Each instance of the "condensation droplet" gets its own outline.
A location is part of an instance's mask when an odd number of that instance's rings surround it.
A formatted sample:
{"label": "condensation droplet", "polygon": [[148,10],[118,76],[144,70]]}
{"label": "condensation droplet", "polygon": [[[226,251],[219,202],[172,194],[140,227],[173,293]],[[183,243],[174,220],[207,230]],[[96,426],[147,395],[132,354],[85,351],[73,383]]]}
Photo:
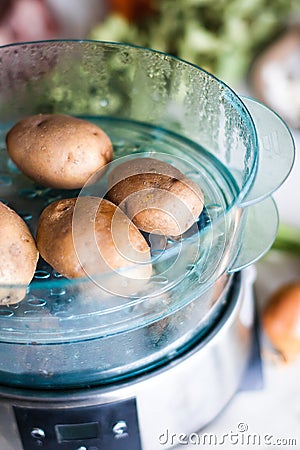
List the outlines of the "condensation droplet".
{"label": "condensation droplet", "polygon": [[108,99],[101,99],[100,101],[100,105],[101,107],[105,107],[108,106],[109,102]]}
{"label": "condensation droplet", "polygon": [[141,150],[142,146],[140,144],[136,144],[133,148],[132,146],[131,152],[134,153],[139,152]]}
{"label": "condensation droplet", "polygon": [[118,149],[122,149],[124,148],[126,144],[125,140],[121,139],[123,140],[120,140],[116,142],[113,143],[114,148]]}

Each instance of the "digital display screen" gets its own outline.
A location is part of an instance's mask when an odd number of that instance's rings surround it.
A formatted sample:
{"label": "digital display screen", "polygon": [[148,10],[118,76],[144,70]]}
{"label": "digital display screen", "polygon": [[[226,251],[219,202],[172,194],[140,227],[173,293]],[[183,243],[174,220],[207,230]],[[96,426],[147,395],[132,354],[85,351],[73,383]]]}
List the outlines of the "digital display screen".
{"label": "digital display screen", "polygon": [[99,438],[99,422],[89,422],[91,423],[70,424],[66,424],[56,425],[55,428],[58,442],[71,441],[77,441],[89,439],[94,439]]}

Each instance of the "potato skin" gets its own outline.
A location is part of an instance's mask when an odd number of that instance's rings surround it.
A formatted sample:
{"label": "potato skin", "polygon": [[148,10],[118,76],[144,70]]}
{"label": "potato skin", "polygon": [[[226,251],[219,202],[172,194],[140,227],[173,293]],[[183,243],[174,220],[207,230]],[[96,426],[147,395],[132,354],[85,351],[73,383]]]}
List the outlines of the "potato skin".
{"label": "potato skin", "polygon": [[109,189],[107,198],[121,208],[135,224],[138,228],[146,232],[164,235],[179,236],[191,227],[203,210],[204,198],[202,191],[195,183],[174,167],[164,162],[150,158],[138,158],[121,164],[112,171],[109,177]]}
{"label": "potato skin", "polygon": [[136,263],[150,261],[150,252],[148,244],[137,228],[117,206],[108,201],[97,197],[87,196],[56,201],[45,208],[40,217],[37,230],[37,245],[42,256],[53,268],[68,278],[76,278],[97,275],[123,268],[131,267],[135,270],[129,274],[134,277],[148,279],[151,275],[152,269],[151,262],[141,265]]}
{"label": "potato skin", "polygon": [[112,160],[113,150],[110,139],[102,129],[87,121],[62,114],[39,114],[22,119],[11,128],[6,137],[7,150],[11,158],[21,171],[41,185],[59,189],[74,189],[82,187],[93,173]]}
{"label": "potato skin", "polygon": [[262,314],[262,323],[264,331],[274,346],[282,355],[287,363],[295,360],[300,353],[300,281],[296,281],[291,283],[285,284],[273,293],[268,300]]}
{"label": "potato skin", "polygon": [[[1,229],[0,238],[0,305],[17,303],[22,300],[26,294],[26,288],[32,279],[35,271],[37,262],[39,255],[33,238],[26,224],[23,220],[17,213],[7,206],[0,202],[0,225]],[[16,287],[13,285],[24,285],[25,287]]]}

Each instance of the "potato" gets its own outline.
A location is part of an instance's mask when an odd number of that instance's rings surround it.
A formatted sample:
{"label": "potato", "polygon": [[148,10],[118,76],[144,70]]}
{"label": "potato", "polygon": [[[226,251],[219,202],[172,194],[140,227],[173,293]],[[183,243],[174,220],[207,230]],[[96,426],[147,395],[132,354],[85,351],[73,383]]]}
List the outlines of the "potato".
{"label": "potato", "polygon": [[22,172],[39,184],[44,186],[61,189],[72,189],[81,188],[91,176],[95,172],[102,167],[112,159],[113,151],[111,141],[104,131],[95,125],[87,121],[61,114],[38,114],[21,120],[11,128],[6,137],[7,150],[12,160]]}
{"label": "potato", "polygon": [[204,199],[202,191],[195,183],[174,167],[164,162],[151,158],[137,158],[118,165],[110,174],[108,182],[108,199],[119,206],[135,224],[138,228],[149,233],[164,235],[178,236],[182,234],[192,226],[198,218],[203,209]]}
{"label": "potato", "polygon": [[[0,238],[0,304],[4,305],[17,303],[25,297],[27,286],[32,279],[35,271],[38,258],[38,252],[33,238],[26,224],[18,214],[7,206],[0,202],[0,225],[1,229]],[[22,287],[17,287],[17,285],[22,285]]]}
{"label": "potato", "polygon": [[[102,277],[99,283],[105,289],[119,293],[123,280],[126,285],[127,279],[141,280],[143,284],[151,275],[152,269],[149,246],[143,236],[135,226],[117,206],[108,201],[97,197],[88,196],[82,197],[65,199],[54,202],[45,208],[40,217],[37,230],[37,245],[41,255],[54,269],[69,279],[88,276],[97,283],[99,274],[108,274],[108,278]],[[121,269],[121,275],[115,272]]]}
{"label": "potato", "polygon": [[300,281],[294,281],[296,282],[286,284],[282,286],[273,293],[268,300],[262,315],[262,322],[264,330],[273,345],[282,355],[286,362],[293,362],[300,354]]}

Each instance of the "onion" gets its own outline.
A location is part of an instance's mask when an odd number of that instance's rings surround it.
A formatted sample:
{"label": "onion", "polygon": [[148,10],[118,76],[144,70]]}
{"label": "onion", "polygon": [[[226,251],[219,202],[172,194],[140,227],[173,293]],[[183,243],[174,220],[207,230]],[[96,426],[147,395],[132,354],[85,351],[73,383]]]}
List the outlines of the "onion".
{"label": "onion", "polygon": [[286,362],[291,362],[296,359],[300,352],[300,281],[295,282],[283,285],[280,289],[276,290],[269,299],[262,315],[262,324],[265,332],[273,345],[282,355]]}
{"label": "onion", "polygon": [[295,128],[300,128],[300,27],[298,24],[289,27],[285,32],[259,55],[254,62],[250,75],[250,80],[255,96],[278,113],[291,126]]}

